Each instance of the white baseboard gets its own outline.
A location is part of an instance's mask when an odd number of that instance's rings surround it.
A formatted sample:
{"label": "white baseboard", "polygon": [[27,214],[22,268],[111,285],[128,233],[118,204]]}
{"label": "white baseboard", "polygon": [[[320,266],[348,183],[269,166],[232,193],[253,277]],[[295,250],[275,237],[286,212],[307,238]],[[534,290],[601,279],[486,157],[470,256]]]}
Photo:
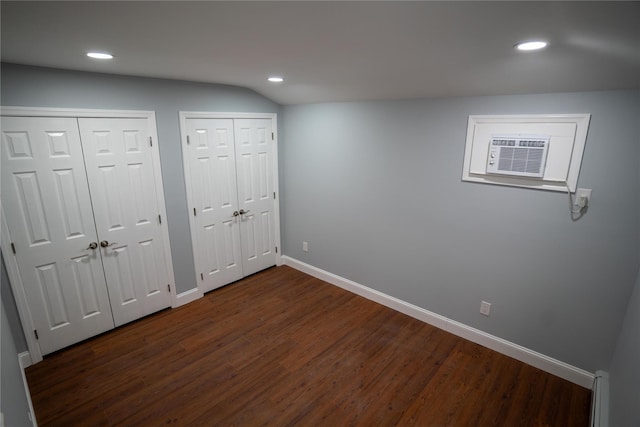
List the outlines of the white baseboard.
{"label": "white baseboard", "polygon": [[287,256],[282,256],[284,264],[334,285],[427,323],[473,342],[530,365],[586,388],[592,389],[594,382],[594,374],[516,344],[432,312],[347,279]]}
{"label": "white baseboard", "polygon": [[598,370],[595,374],[595,378],[592,397],[591,427],[608,427],[609,423],[609,375],[607,372]]}
{"label": "white baseboard", "polygon": [[18,359],[20,368],[24,371],[24,369],[25,369],[33,364],[32,361],[29,351],[25,351],[18,354]]}
{"label": "white baseboard", "polygon": [[26,368],[32,365],[32,359],[30,353],[27,351],[18,354],[18,359],[19,365],[21,369],[21,373],[24,387],[29,409],[29,413],[28,415],[34,427],[37,427],[37,423],[36,420],[29,388],[25,373]]}
{"label": "white baseboard", "polygon": [[198,288],[194,288],[176,295],[175,299],[172,305],[172,308],[176,308],[194,301],[198,299],[203,297],[203,293]]}

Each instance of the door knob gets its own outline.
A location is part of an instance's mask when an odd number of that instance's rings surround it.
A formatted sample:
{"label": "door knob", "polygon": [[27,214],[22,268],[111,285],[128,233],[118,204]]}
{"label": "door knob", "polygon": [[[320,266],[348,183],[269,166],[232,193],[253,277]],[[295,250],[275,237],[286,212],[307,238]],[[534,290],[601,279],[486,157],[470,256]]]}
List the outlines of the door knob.
{"label": "door knob", "polygon": [[95,250],[98,246],[99,245],[95,242],[91,242],[89,245],[89,247],[84,250]]}
{"label": "door knob", "polygon": [[100,246],[104,248],[117,244],[116,242],[109,243],[108,241],[104,240],[100,242]]}
{"label": "door knob", "polygon": [[240,213],[238,211],[234,211],[233,214],[234,217],[236,217],[240,215]]}
{"label": "door knob", "polygon": [[244,209],[240,209],[239,214],[242,215],[243,215],[249,212],[251,210],[247,210],[245,211]]}

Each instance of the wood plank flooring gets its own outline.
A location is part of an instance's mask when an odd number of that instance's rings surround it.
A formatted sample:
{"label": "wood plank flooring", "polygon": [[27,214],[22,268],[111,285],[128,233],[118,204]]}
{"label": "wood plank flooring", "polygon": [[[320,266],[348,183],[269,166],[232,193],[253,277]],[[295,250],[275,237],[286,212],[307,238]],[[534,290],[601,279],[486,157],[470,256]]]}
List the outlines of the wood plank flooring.
{"label": "wood plank flooring", "polygon": [[39,426],[265,426],[515,426],[588,426],[590,391],[284,266],[273,268],[212,292],[201,299],[177,309],[166,310],[46,357],[44,361],[27,369],[27,377]]}

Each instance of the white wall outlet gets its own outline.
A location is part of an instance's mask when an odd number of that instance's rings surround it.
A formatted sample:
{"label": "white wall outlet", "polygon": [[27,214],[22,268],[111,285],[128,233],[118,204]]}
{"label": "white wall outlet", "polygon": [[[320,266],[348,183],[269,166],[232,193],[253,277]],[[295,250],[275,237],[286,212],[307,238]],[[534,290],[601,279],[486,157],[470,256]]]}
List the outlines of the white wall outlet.
{"label": "white wall outlet", "polygon": [[592,190],[590,189],[578,188],[576,192],[575,199],[575,203],[576,207],[583,208],[589,205],[589,203],[591,196]]}
{"label": "white wall outlet", "polygon": [[308,242],[304,241],[302,243],[302,248],[303,252],[308,252]]}
{"label": "white wall outlet", "polygon": [[481,301],[480,312],[482,314],[489,317],[491,308],[491,303],[485,301]]}

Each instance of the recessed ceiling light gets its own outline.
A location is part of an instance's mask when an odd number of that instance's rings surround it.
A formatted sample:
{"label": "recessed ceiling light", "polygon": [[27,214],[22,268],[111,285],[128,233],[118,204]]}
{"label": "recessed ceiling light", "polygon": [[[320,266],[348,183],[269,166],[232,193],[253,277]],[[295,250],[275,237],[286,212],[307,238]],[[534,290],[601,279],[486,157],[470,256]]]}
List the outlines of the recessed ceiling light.
{"label": "recessed ceiling light", "polygon": [[108,53],[100,52],[88,52],[86,55],[91,58],[96,59],[112,59],[113,57],[113,55]]}
{"label": "recessed ceiling light", "polygon": [[277,76],[272,76],[267,78],[269,82],[278,83],[282,82],[285,80],[281,77]]}
{"label": "recessed ceiling light", "polygon": [[522,51],[529,51],[542,49],[546,47],[547,46],[547,42],[541,41],[529,41],[527,42],[522,42],[515,45],[515,48]]}

